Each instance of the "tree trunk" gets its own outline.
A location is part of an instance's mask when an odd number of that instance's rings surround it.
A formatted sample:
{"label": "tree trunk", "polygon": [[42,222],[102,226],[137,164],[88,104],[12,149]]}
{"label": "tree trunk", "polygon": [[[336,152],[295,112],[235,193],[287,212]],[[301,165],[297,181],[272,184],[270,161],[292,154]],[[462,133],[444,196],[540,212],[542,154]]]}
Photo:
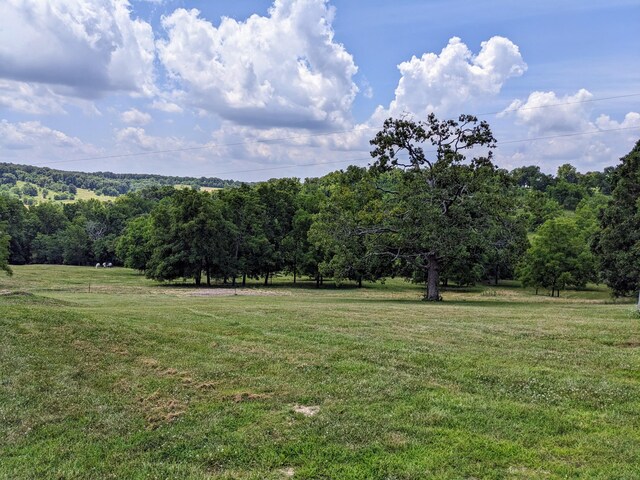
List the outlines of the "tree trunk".
{"label": "tree trunk", "polygon": [[427,288],[425,294],[423,298],[424,301],[441,301],[442,299],[439,292],[439,263],[435,255],[428,256],[428,271]]}
{"label": "tree trunk", "polygon": [[295,286],[296,283],[296,269],[294,265],[293,274],[293,282]]}
{"label": "tree trunk", "polygon": [[207,286],[210,287],[211,287],[211,275],[210,268],[207,264],[206,271],[206,278]]}
{"label": "tree trunk", "polygon": [[234,276],[232,278],[232,287],[234,287],[235,289],[236,285],[236,277],[234,273]]}
{"label": "tree trunk", "polygon": [[499,266],[496,265],[495,272],[494,285],[496,285],[497,287],[499,280],[499,275],[500,271],[499,270]]}
{"label": "tree trunk", "polygon": [[246,279],[247,277],[246,272],[244,272],[242,278],[242,287],[245,287],[246,285]]}
{"label": "tree trunk", "polygon": [[640,292],[639,290],[638,301],[637,308],[639,312],[640,310]]}
{"label": "tree trunk", "polygon": [[359,276],[358,281],[358,287],[361,288],[362,288],[363,283],[362,280],[362,276]]}
{"label": "tree trunk", "polygon": [[316,275],[316,288],[319,288],[320,286],[320,275],[318,272]]}
{"label": "tree trunk", "polygon": [[195,276],[195,282],[196,286],[200,286],[201,284],[201,271],[199,271]]}
{"label": "tree trunk", "polygon": [[268,271],[265,277],[264,284],[264,286],[268,286],[269,277],[269,273]]}

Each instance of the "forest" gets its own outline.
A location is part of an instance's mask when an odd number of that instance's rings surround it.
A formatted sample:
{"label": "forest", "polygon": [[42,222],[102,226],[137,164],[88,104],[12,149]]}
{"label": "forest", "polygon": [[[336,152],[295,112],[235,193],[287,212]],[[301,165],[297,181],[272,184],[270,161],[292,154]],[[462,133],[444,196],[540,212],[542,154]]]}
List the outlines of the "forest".
{"label": "forest", "polygon": [[107,262],[136,269],[158,281],[191,280],[197,285],[244,285],[248,279],[261,279],[266,286],[274,276],[284,274],[313,279],[318,286],[328,281],[338,284],[348,281],[360,284],[397,276],[425,286],[424,300],[441,300],[440,287],[517,279],[524,285],[553,296],[568,288],[583,288],[590,282],[605,282],[616,296],[635,293],[640,286],[639,198],[640,194],[640,141],[618,165],[599,172],[580,173],[570,163],[560,166],[555,175],[546,174],[537,166],[526,166],[507,171],[494,166],[491,152],[496,143],[488,125],[464,114],[456,120],[441,121],[432,116],[423,122],[390,118],[372,141],[372,164],[367,168],[352,166],[317,179],[280,178],[254,184],[220,181],[220,191],[198,191],[199,186],[214,186],[211,180],[167,177],[153,185],[155,176],[89,174],[0,165],[0,176],[5,186],[18,179],[39,185],[100,186],[103,192],[113,188],[120,194],[114,201],[80,200],[70,203],[41,202],[31,206],[5,188],[0,194],[0,267],[10,274],[12,264],[47,264],[90,265]]}

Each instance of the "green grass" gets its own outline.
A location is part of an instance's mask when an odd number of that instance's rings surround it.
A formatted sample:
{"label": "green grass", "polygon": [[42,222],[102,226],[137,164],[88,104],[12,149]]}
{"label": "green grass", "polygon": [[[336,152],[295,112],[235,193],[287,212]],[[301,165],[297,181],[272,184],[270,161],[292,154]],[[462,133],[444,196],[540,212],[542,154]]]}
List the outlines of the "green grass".
{"label": "green grass", "polygon": [[[640,322],[629,303],[612,303],[604,288],[565,293],[560,299],[534,295],[508,284],[493,288],[452,289],[444,293],[445,303],[420,303],[421,288],[395,281],[363,288],[312,288],[311,282],[294,287],[282,278],[273,287],[241,289],[195,289],[179,285],[158,285],[129,270],[74,267],[17,266],[13,277],[0,277],[0,478],[187,478],[258,479],[267,478],[396,479],[449,478],[640,478]],[[308,417],[295,411],[295,406],[318,406],[318,414]]]}
{"label": "green grass", "polygon": [[[72,203],[78,200],[86,200],[95,199],[106,202],[115,200],[118,197],[105,195],[97,195],[96,191],[80,188],[78,188],[73,200],[55,200],[54,197],[56,194],[61,193],[53,190],[47,189],[47,194],[45,198],[43,195],[44,188],[35,184],[31,184],[39,191],[35,197],[23,197],[26,198],[33,198],[36,205],[45,202],[50,202],[63,204]],[[17,180],[16,185],[21,188],[25,186],[27,182]]]}
{"label": "green grass", "polygon": [[[82,188],[77,188],[77,192],[75,195],[75,200],[83,200],[87,200],[96,199],[102,201],[113,201],[118,197],[106,195],[98,195],[95,191]],[[62,201],[62,203],[72,203],[74,200],[69,200],[67,201]]]}

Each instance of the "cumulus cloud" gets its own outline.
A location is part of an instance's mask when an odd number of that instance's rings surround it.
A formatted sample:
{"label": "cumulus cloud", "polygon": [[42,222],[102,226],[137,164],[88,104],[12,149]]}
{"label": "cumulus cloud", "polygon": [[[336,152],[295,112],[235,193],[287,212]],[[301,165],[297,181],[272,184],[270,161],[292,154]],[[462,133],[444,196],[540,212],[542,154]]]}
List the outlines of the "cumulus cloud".
{"label": "cumulus cloud", "polygon": [[37,121],[21,122],[13,123],[6,120],[0,120],[0,160],[14,163],[47,164],[48,162],[67,161],[71,158],[79,158],[93,156],[100,154],[98,149],[74,136],[70,136],[61,131],[46,126]]}
{"label": "cumulus cloud", "polygon": [[522,75],[528,69],[517,46],[505,37],[495,36],[481,44],[480,52],[476,55],[457,37],[453,37],[439,54],[433,53],[425,53],[419,58],[415,56],[397,66],[402,75],[395,91],[395,97],[388,108],[379,107],[375,118],[379,119],[389,116],[396,116],[406,113],[411,113],[419,117],[423,117],[432,112],[442,115],[453,115],[459,113],[461,107],[485,97],[497,95],[506,81],[510,78]]}
{"label": "cumulus cloud", "polygon": [[131,18],[128,0],[4,0],[0,6],[0,78],[51,86],[58,95],[94,98],[111,91],[124,91],[142,95],[151,95],[155,89],[153,63],[155,57],[153,32],[149,24],[141,20]]}
{"label": "cumulus cloud", "polygon": [[155,100],[150,106],[154,109],[168,113],[182,113],[183,111],[182,107],[181,107],[175,103],[164,100]]}
{"label": "cumulus cloud", "polygon": [[[515,116],[517,123],[527,128],[527,133],[521,137],[523,141],[513,145],[499,146],[497,160],[503,166],[511,168],[525,164],[540,164],[546,171],[553,172],[563,163],[571,163],[581,171],[598,170],[613,164],[633,146],[640,132],[640,114],[636,112],[628,112],[620,122],[603,113],[592,121],[592,94],[584,88],[572,95],[559,96],[554,92],[533,92],[525,102],[516,99],[503,113],[502,117]],[[526,141],[527,134],[531,141]]]}
{"label": "cumulus cloud", "polygon": [[[187,162],[193,160],[202,153],[199,148],[201,145],[193,141],[169,135],[165,136],[157,136],[148,134],[143,127],[128,127],[115,130],[114,134],[115,142],[121,151],[130,152],[134,153],[148,151],[153,153],[153,158],[169,158],[174,161],[184,160]],[[172,152],[166,152],[169,156],[162,157],[168,149]],[[175,150],[186,149],[183,156],[181,151]]]}
{"label": "cumulus cloud", "polygon": [[115,136],[117,142],[128,146],[132,146],[144,150],[156,150],[161,149],[162,146],[159,138],[156,138],[148,135],[142,127],[128,127],[116,131]]}
{"label": "cumulus cloud", "polygon": [[602,114],[596,119],[595,123],[597,127],[603,130],[624,129],[631,128],[640,127],[640,113],[636,112],[630,112],[625,115],[624,119],[620,122],[613,119],[608,115]]}
{"label": "cumulus cloud", "polygon": [[0,106],[17,112],[35,115],[49,114],[56,113],[56,114],[65,113],[64,105],[65,99],[58,95],[45,85],[39,85],[21,82],[0,79]]}
{"label": "cumulus cloud", "polygon": [[499,147],[498,159],[504,166],[509,167],[535,163],[543,166],[549,171],[555,171],[557,166],[567,162],[575,165],[580,170],[600,169],[612,164],[632,146],[640,132],[640,114],[636,112],[628,112],[620,122],[602,113],[594,119],[595,99],[594,95],[586,89],[581,89],[573,94],[560,95],[552,91],[544,92],[536,91],[531,93],[526,101],[514,100],[498,117],[503,118],[515,118],[516,124],[526,128],[526,132],[520,136],[524,140],[513,146]]}
{"label": "cumulus cloud", "polygon": [[38,145],[42,140],[46,140],[50,146],[67,148],[72,147],[79,147],[84,144],[78,138],[69,136],[60,131],[52,129],[43,125],[38,121],[12,123],[2,119],[0,122],[0,141],[5,148],[14,149],[25,149],[32,148]]}
{"label": "cumulus cloud", "polygon": [[133,108],[122,113],[120,117],[123,122],[128,124],[141,126],[149,123],[152,119],[151,115],[145,112],[142,112],[134,108]]}
{"label": "cumulus cloud", "polygon": [[588,101],[594,96],[586,89],[581,89],[573,95],[558,96],[554,91],[544,92],[536,91],[531,93],[526,101],[514,100],[501,115],[514,115],[517,122],[528,127],[531,132],[537,134],[560,133],[584,131],[590,126],[589,117],[590,110]]}
{"label": "cumulus cloud", "polygon": [[276,0],[266,16],[253,15],[243,22],[224,17],[218,27],[201,17],[198,10],[178,9],[161,21],[169,38],[157,42],[158,54],[169,74],[187,94],[187,100],[193,105],[241,125],[315,128],[349,123],[351,105],[358,90],[353,80],[357,68],[352,57],[341,44],[335,42],[332,24],[335,10],[324,0]]}

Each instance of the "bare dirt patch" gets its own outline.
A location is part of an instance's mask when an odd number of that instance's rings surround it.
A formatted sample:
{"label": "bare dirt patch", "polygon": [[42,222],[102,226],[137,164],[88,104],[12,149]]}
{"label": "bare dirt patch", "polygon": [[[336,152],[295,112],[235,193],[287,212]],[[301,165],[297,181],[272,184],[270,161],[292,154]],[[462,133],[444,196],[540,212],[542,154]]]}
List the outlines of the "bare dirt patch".
{"label": "bare dirt patch", "polygon": [[285,291],[277,291],[253,288],[240,288],[236,289],[230,288],[218,288],[196,289],[166,288],[163,293],[180,297],[206,297],[229,296],[288,296],[292,293]]}
{"label": "bare dirt patch", "polygon": [[175,368],[168,368],[162,367],[156,359],[150,358],[141,358],[140,361],[144,366],[153,371],[154,374],[160,377],[167,377],[174,378],[181,381],[184,386],[188,386],[194,383],[194,380],[190,372],[186,371],[182,371]]}
{"label": "bare dirt patch", "polygon": [[152,368],[156,368],[159,366],[159,362],[155,359],[151,358],[141,358],[140,361],[144,366]]}
{"label": "bare dirt patch", "polygon": [[202,382],[195,385],[195,388],[199,390],[208,390],[215,389],[218,383],[209,381],[207,382]]}
{"label": "bare dirt patch", "polygon": [[291,478],[295,475],[295,471],[293,468],[289,467],[287,468],[283,468],[279,470],[283,477],[287,478]]}
{"label": "bare dirt patch", "polygon": [[145,418],[148,428],[153,429],[165,423],[171,423],[181,416],[186,412],[186,404],[174,398],[164,396],[164,395],[157,391],[148,396],[140,398],[139,402],[145,412]]}
{"label": "bare dirt patch", "polygon": [[294,405],[293,408],[294,412],[301,414],[308,417],[314,416],[319,413],[321,407],[317,406],[312,406]]}

